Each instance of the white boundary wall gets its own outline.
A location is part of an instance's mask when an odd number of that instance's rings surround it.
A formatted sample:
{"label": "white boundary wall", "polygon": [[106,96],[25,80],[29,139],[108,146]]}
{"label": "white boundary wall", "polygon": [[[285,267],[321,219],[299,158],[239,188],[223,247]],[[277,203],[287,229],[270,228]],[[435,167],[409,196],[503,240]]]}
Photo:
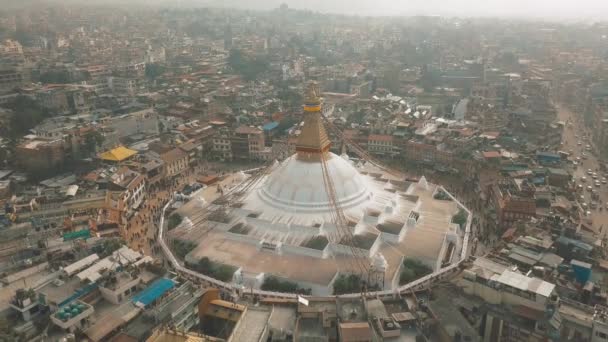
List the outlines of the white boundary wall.
{"label": "white boundary wall", "polygon": [[[392,290],[386,290],[366,293],[366,296],[382,299],[394,298],[399,293],[403,294],[428,288],[434,283],[445,280],[458,273],[461,264],[468,257],[469,251],[469,243],[471,231],[472,213],[450,193],[445,188],[440,187],[459,207],[467,212],[468,216],[464,232],[462,247],[460,253],[460,257],[457,262],[426,276]],[[158,233],[158,240],[161,246],[163,252],[168,261],[177,273],[186,278],[194,282],[218,288],[229,293],[235,293],[239,290],[244,290],[232,284],[223,282],[186,268],[177,260],[170,249],[164,241],[165,233],[164,222],[165,212],[173,202],[173,195],[169,202],[163,208]],[[294,299],[298,298],[296,294],[282,293],[258,290],[251,291],[243,291],[243,295],[257,295],[262,298],[271,298]],[[343,298],[357,298],[362,295],[358,293],[337,296]]]}

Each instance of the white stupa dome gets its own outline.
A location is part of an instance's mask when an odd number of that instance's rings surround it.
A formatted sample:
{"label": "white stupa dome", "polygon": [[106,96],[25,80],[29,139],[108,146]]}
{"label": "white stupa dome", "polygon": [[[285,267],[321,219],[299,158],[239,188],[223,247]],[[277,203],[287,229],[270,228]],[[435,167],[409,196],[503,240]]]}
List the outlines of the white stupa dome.
{"label": "white stupa dome", "polygon": [[[302,212],[320,212],[331,211],[332,209],[324,184],[322,165],[320,161],[311,161],[299,158],[297,154],[287,159],[268,176],[263,186],[258,191],[259,197],[266,203],[275,208],[289,211]],[[328,152],[327,168],[335,189],[336,199],[336,204],[345,209],[358,205],[368,199],[370,194],[366,182],[353,165],[343,158]]]}

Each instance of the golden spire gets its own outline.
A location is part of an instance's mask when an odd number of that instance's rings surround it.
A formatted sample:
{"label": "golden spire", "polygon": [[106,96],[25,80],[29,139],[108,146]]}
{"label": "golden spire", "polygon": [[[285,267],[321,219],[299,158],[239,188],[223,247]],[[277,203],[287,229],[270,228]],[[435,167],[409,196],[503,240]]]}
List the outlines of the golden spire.
{"label": "golden spire", "polygon": [[309,81],[307,85],[305,96],[305,100],[304,109],[307,112],[317,112],[321,111],[321,102],[319,96],[319,87],[317,83],[313,81]]}
{"label": "golden spire", "polygon": [[296,150],[299,156],[310,156],[310,154],[320,154],[328,151],[331,144],[327,135],[321,116],[321,101],[319,97],[319,88],[317,83],[312,81],[307,84],[305,96],[305,102],[304,106],[305,116],[304,123],[296,145]]}

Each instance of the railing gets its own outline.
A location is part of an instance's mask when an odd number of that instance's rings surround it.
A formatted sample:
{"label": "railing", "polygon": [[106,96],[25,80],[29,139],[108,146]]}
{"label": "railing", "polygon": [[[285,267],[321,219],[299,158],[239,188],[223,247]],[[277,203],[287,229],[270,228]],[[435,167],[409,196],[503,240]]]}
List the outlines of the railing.
{"label": "railing", "polygon": [[[366,293],[367,297],[391,298],[399,294],[404,294],[428,288],[431,284],[445,280],[449,277],[458,272],[461,264],[467,259],[468,253],[468,245],[472,220],[472,213],[450,193],[442,187],[441,188],[458,206],[467,212],[468,216],[459,261],[453,264],[421,278],[392,290],[375,291]],[[207,285],[216,287],[232,294],[240,288],[232,284],[223,282],[185,267],[177,260],[164,240],[164,225],[165,213],[167,209],[173,202],[174,193],[169,200],[162,210],[158,233],[158,241],[165,256],[175,271],[184,277],[198,283],[202,282]],[[272,298],[295,299],[299,296],[296,294],[257,290],[242,291],[244,295],[256,295],[262,298]],[[361,296],[360,292],[338,296],[342,298],[356,298]]]}

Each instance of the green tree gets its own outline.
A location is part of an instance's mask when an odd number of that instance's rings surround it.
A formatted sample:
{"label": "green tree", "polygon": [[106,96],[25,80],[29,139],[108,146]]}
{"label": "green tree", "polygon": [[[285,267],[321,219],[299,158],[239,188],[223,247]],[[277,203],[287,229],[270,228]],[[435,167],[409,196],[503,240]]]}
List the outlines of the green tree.
{"label": "green tree", "polygon": [[269,67],[268,57],[263,55],[250,56],[246,55],[239,49],[232,49],[229,54],[228,61],[229,66],[236,72],[242,75],[246,81],[253,81],[257,79],[259,75],[267,71]]}
{"label": "green tree", "polygon": [[13,110],[13,114],[10,119],[11,130],[9,132],[12,138],[18,138],[27,133],[34,127],[50,116],[49,111],[41,106],[38,102],[26,96],[18,96],[12,103],[8,104],[8,107]]}
{"label": "green tree", "polygon": [[218,280],[226,282],[231,281],[234,274],[236,270],[234,267],[214,262],[206,257],[204,257],[199,260],[197,264],[191,265],[189,266],[198,272]]}
{"label": "green tree", "polygon": [[175,240],[173,243],[173,250],[176,255],[180,258],[182,259],[197,246],[197,244],[193,242],[189,241],[179,240]]}
{"label": "green tree", "polygon": [[102,146],[105,139],[103,135],[100,132],[96,131],[91,131],[85,135],[84,148],[86,152],[86,153],[90,155],[95,153],[99,147],[100,148]]}
{"label": "green tree", "polygon": [[44,83],[53,84],[67,84],[72,82],[69,72],[66,70],[52,70],[44,73],[40,75],[40,82]]}
{"label": "green tree", "polygon": [[169,216],[168,221],[168,230],[171,230],[177,227],[183,221],[183,217],[181,215],[177,214],[173,214]]}
{"label": "green tree", "polygon": [[467,212],[462,209],[460,209],[458,213],[453,216],[452,221],[454,223],[458,224],[461,228],[466,224],[468,217],[468,216]]}
{"label": "green tree", "polygon": [[226,265],[220,265],[214,270],[213,275],[214,278],[224,282],[228,282],[232,280],[235,270],[233,267]]}
{"label": "green tree", "polygon": [[110,255],[117,250],[122,247],[125,243],[124,241],[118,238],[115,238],[111,239],[104,239],[102,245],[103,250],[101,254],[105,257]]}
{"label": "green tree", "polygon": [[197,271],[201,273],[206,274],[210,273],[212,269],[212,263],[208,257],[204,257],[200,259],[197,265]]}
{"label": "green tree", "polygon": [[400,284],[402,285],[411,282],[431,273],[434,271],[430,267],[418,260],[410,258],[406,258],[403,262],[403,267],[402,271],[400,275]]}
{"label": "green tree", "polygon": [[295,293],[298,288],[297,283],[292,282],[288,281],[282,281],[275,277],[271,276],[265,278],[264,282],[261,287],[262,290],[267,291],[272,291],[290,293]]}
{"label": "green tree", "polygon": [[148,79],[153,80],[154,80],[160,76],[165,72],[165,68],[163,65],[156,63],[149,63],[151,64],[146,64],[145,69],[145,75]]}
{"label": "green tree", "polygon": [[346,275],[341,274],[336,279],[333,284],[334,294],[337,295],[343,294],[360,292],[363,288],[364,284],[361,278],[357,275],[352,274]]}

